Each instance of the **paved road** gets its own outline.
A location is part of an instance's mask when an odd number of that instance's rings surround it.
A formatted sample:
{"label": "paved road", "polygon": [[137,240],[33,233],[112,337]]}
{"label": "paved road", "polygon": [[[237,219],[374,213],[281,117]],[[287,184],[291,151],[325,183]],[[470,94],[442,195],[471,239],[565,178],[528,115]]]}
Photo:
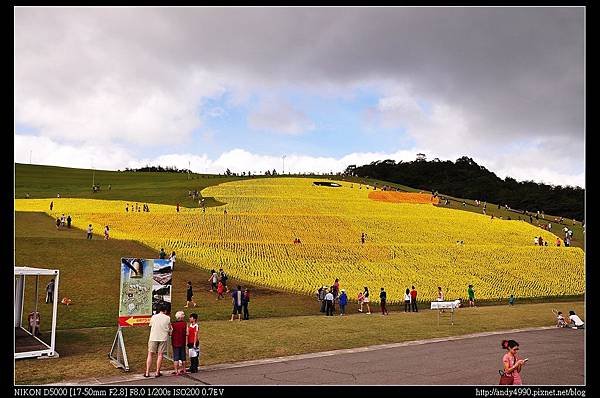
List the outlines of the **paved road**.
{"label": "paved road", "polygon": [[202,367],[199,373],[182,376],[170,376],[168,370],[163,377],[146,379],[139,375],[130,375],[128,380],[115,383],[122,385],[132,384],[139,385],[280,385],[286,384],[305,385],[323,384],[350,385],[496,385],[499,379],[498,370],[502,367],[501,358],[504,353],[499,342],[504,338],[513,339],[519,342],[521,356],[530,358],[522,372],[523,384],[584,385],[584,330],[553,329],[517,331],[466,338],[456,337],[448,341],[424,341],[311,354],[275,359]]}

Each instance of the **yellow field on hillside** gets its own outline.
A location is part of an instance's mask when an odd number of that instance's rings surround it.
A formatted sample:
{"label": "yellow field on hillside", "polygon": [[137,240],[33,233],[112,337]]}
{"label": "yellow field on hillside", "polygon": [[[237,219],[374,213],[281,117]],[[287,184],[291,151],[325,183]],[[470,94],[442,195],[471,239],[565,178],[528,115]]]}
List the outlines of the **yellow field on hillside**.
{"label": "yellow field on hillside", "polygon": [[[43,211],[56,218],[62,214],[72,214],[74,226],[83,229],[91,222],[95,233],[101,234],[105,224],[110,226],[112,238],[133,239],[157,249],[175,250],[179,258],[205,269],[222,267],[237,278],[265,286],[312,295],[319,286],[332,284],[336,277],[352,299],[364,286],[368,286],[375,300],[380,287],[386,287],[389,302],[401,301],[405,288],[416,285],[421,300],[435,299],[437,286],[443,286],[447,299],[466,298],[467,284],[473,284],[478,299],[505,298],[512,294],[519,298],[585,293],[584,252],[579,248],[554,247],[557,236],[521,221],[495,219],[474,213],[441,208],[428,204],[390,203],[367,198],[373,189],[344,182],[337,188],[312,185],[317,179],[291,178],[238,180],[202,190],[203,197],[214,197],[227,205],[206,210],[182,208],[178,214],[173,206],[150,204],[150,212],[124,212],[127,202],[75,199],[20,199],[15,201],[16,211]],[[533,238],[540,235],[550,243],[548,247],[533,246]],[[367,236],[365,244],[360,243],[363,231]],[[50,213],[49,202],[54,201],[54,209]],[[297,237],[303,243],[293,244]]]}

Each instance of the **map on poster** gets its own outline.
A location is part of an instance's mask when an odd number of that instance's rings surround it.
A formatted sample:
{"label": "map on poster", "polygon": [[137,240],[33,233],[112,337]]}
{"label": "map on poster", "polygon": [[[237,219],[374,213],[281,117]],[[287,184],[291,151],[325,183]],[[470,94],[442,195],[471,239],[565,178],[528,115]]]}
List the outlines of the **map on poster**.
{"label": "map on poster", "polygon": [[129,258],[121,258],[121,283],[118,325],[125,327],[132,326],[144,326],[148,324],[152,315],[157,312],[159,304],[164,306],[170,314],[171,301],[172,265],[172,260]]}

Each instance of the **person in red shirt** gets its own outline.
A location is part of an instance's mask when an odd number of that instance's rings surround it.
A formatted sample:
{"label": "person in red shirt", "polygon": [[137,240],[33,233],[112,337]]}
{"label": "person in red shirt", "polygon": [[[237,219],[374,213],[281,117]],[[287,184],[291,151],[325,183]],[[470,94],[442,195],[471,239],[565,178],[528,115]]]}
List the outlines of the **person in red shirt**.
{"label": "person in red shirt", "polygon": [[173,349],[173,356],[174,370],[173,374],[184,374],[185,370],[187,333],[188,329],[187,324],[184,319],[185,315],[183,311],[178,311],[176,314],[176,321],[172,323],[172,328],[171,337]]}
{"label": "person in red shirt", "polygon": [[414,285],[413,284],[412,289],[410,292],[411,300],[411,308],[413,312],[418,312],[417,304],[416,300],[417,294],[417,290],[416,290]]}
{"label": "person in red shirt", "polygon": [[189,371],[192,373],[197,373],[199,364],[199,332],[198,334],[199,324],[197,323],[198,315],[195,313],[191,313],[189,319],[188,331],[187,340],[187,346],[189,350],[190,354],[190,366]]}
{"label": "person in red shirt", "polygon": [[223,296],[224,291],[224,287],[222,281],[219,280],[218,282],[217,291],[218,294],[217,299],[218,301],[220,298],[224,298],[224,294]]}

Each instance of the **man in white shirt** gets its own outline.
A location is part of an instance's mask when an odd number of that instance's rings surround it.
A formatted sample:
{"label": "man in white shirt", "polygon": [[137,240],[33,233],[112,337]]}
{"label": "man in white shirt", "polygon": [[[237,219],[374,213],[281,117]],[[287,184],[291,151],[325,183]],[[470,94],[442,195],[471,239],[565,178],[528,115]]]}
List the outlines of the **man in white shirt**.
{"label": "man in white shirt", "polygon": [[569,319],[573,329],[583,329],[584,327],[584,323],[581,319],[581,318],[576,315],[574,311],[570,310],[572,311],[569,311]]}
{"label": "man in white shirt", "polygon": [[326,315],[329,316],[333,316],[333,303],[334,297],[331,291],[330,291],[325,295],[326,309]]}
{"label": "man in white shirt", "polygon": [[160,312],[152,316],[149,325],[151,329],[148,344],[148,353],[146,365],[146,371],[143,377],[149,377],[149,373],[153,358],[153,354],[157,353],[156,368],[156,372],[155,377],[159,377],[162,375],[160,371],[163,355],[167,348],[167,340],[172,329],[171,324],[171,320],[169,316],[165,314],[166,310],[163,305],[159,310]]}

